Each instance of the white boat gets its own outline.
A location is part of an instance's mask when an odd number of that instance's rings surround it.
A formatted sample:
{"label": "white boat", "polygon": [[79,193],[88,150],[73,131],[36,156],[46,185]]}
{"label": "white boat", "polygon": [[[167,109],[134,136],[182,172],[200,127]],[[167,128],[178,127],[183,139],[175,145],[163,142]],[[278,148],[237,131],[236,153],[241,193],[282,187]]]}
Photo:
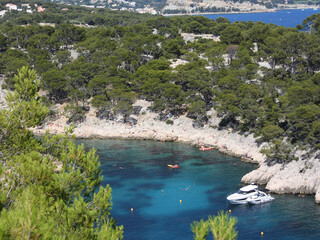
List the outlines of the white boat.
{"label": "white boat", "polygon": [[256,185],[249,185],[244,187],[243,187],[236,193],[234,193],[228,196],[227,199],[231,204],[248,204],[247,199],[253,196],[258,194],[258,186]]}
{"label": "white boat", "polygon": [[257,191],[257,194],[247,199],[247,202],[250,204],[254,204],[254,205],[270,202],[274,200],[274,198],[268,194],[264,192],[261,191]]}

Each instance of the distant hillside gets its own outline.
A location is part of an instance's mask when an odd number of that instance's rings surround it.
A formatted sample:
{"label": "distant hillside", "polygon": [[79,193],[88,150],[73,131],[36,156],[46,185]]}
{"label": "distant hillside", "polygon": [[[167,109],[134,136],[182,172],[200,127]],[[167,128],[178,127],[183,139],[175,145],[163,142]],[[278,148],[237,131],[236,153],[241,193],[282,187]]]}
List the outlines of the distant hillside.
{"label": "distant hillside", "polygon": [[[49,2],[37,0],[0,0],[0,13],[4,14],[2,18],[0,15],[0,24],[7,22],[9,25],[28,25],[37,23],[46,24],[55,23],[53,24],[69,23],[81,25],[96,26],[114,26],[116,25],[125,26],[147,21],[147,20],[156,17],[149,14],[140,14],[135,12],[121,11],[112,11],[109,9],[100,9],[96,8],[94,9],[76,6],[61,5]],[[10,10],[6,5],[10,3],[16,10]],[[1,45],[1,38],[0,40],[0,47]]]}
{"label": "distant hillside", "polygon": [[158,13],[167,14],[186,14],[193,13],[216,12],[237,12],[260,11],[267,11],[268,9],[283,8],[293,8],[308,7],[316,4],[316,0],[42,0],[62,4],[80,5],[82,6],[96,8],[107,8],[115,10],[122,10],[137,11],[141,13],[149,13],[154,14]]}
{"label": "distant hillside", "polygon": [[161,12],[162,10],[165,6],[167,1],[165,0],[42,0],[44,1],[53,2],[61,4],[65,4],[78,5],[86,7],[101,8],[108,8],[114,10],[126,10],[137,11],[141,13],[148,13],[155,14]]}
{"label": "distant hillside", "polygon": [[195,0],[191,1],[183,0],[167,0],[167,4],[162,11],[165,13],[186,13],[209,12],[232,12],[255,11],[264,11],[268,9],[262,1],[258,2],[257,0],[241,1],[235,0],[237,1],[215,0],[203,0],[199,1]]}
{"label": "distant hillside", "polygon": [[302,7],[305,8],[309,5],[311,6],[316,3],[316,1],[292,0],[229,0],[171,0],[167,0],[167,3],[162,12],[167,13],[192,13],[215,12],[237,12],[260,11],[265,11],[269,9],[282,8],[298,8]]}

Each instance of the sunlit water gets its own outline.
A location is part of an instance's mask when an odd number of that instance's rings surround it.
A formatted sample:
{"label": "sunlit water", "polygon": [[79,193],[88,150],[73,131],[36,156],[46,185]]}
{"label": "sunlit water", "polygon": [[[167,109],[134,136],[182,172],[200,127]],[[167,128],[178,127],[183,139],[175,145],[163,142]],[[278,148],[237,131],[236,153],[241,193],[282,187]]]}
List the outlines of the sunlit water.
{"label": "sunlit water", "polygon": [[226,14],[219,14],[203,15],[211,19],[215,19],[221,17],[228,18],[231,22],[240,21],[249,21],[258,22],[258,21],[266,23],[271,23],[282,26],[289,27],[295,27],[299,24],[302,24],[303,20],[309,16],[313,14],[317,14],[320,12],[320,8],[318,9],[292,9],[280,10],[275,12],[253,13]]}
{"label": "sunlit water", "polygon": [[[102,171],[104,176],[103,185],[111,184],[112,189],[113,203],[112,216],[118,220],[118,225],[124,225],[124,240],[169,240],[194,239],[189,225],[196,220],[205,219],[211,214],[216,215],[218,211],[231,209],[231,214],[238,219],[237,228],[239,235],[239,239],[284,239],[291,240],[320,239],[320,206],[314,203],[314,195],[301,198],[291,195],[272,195],[276,198],[273,202],[254,206],[230,206],[226,201],[226,195],[236,191],[242,186],[240,182],[242,176],[258,166],[241,162],[239,159],[219,154],[216,150],[203,152],[194,147],[185,144],[144,141],[106,140],[77,140],[89,148],[95,147],[100,158]],[[169,169],[166,164],[180,164],[180,169]],[[261,238],[260,232],[264,232],[265,237]]]}

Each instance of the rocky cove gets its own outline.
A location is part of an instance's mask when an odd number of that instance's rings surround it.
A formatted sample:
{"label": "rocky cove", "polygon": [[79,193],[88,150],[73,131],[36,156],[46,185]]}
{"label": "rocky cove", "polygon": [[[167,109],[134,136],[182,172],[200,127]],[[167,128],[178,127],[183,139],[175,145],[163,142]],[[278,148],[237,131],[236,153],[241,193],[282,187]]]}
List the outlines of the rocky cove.
{"label": "rocky cove", "polygon": [[[111,138],[132,139],[181,142],[197,146],[212,146],[223,153],[241,158],[242,161],[258,164],[258,168],[246,174],[241,181],[248,184],[253,182],[262,185],[266,185],[266,189],[279,194],[296,194],[303,197],[304,194],[315,194],[315,202],[320,203],[320,159],[315,155],[305,159],[305,153],[301,153],[297,161],[292,161],[286,164],[280,164],[268,165],[266,162],[266,156],[259,151],[268,144],[265,143],[258,145],[253,134],[247,135],[228,129],[219,130],[218,125],[221,119],[217,115],[217,113],[213,110],[207,112],[207,116],[210,116],[208,123],[201,127],[194,128],[193,120],[184,115],[177,117],[171,116],[167,117],[167,121],[160,121],[158,114],[147,110],[151,103],[143,100],[138,100],[133,106],[139,106],[140,112],[130,116],[131,119],[135,119],[134,124],[123,121],[122,117],[111,120],[97,118],[95,109],[93,108],[87,113],[85,121],[76,125],[74,131],[77,138],[97,138],[106,139]],[[33,129],[36,134],[41,135],[48,131],[53,134],[63,133],[67,125],[67,117],[60,113],[55,119],[47,122],[44,126]],[[58,113],[63,112],[63,105],[56,105]]]}
{"label": "rocky cove", "polygon": [[[121,122],[121,119],[110,120],[100,119],[96,117],[95,109],[91,108],[84,122],[76,125],[74,133],[77,138],[112,138],[135,139],[163,141],[176,141],[198,146],[198,145],[213,146],[222,153],[239,157],[243,161],[254,163],[260,166],[256,169],[242,177],[242,182],[248,184],[253,182],[262,185],[267,186],[265,188],[277,194],[295,194],[302,196],[305,194],[315,194],[315,202],[320,204],[320,159],[315,155],[303,160],[302,153],[297,161],[293,161],[286,164],[276,164],[269,166],[265,161],[266,157],[259,151],[267,144],[258,145],[253,135],[241,135],[231,129],[225,130],[218,130],[217,126],[221,120],[213,109],[206,114],[211,116],[207,124],[197,129],[193,127],[192,119],[185,116],[175,117],[170,118],[173,123],[172,125],[159,120],[159,115],[147,110],[152,103],[140,100],[135,103],[135,106],[141,106],[140,114],[130,116],[138,121],[134,124]],[[37,134],[43,134],[48,130],[51,134],[63,133],[68,120],[64,115],[60,114],[56,119],[48,122],[42,127],[38,127],[32,130]],[[1,109],[6,106],[4,98],[7,90],[1,89]],[[57,110],[62,113],[64,105],[57,105]]]}

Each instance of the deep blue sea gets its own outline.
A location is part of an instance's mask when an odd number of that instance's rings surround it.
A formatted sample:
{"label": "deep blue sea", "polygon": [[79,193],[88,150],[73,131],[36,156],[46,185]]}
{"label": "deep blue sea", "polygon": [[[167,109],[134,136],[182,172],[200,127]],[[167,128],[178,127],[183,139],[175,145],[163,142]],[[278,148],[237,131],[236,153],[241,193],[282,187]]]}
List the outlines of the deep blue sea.
{"label": "deep blue sea", "polygon": [[[214,150],[205,152],[200,151],[195,147],[185,144],[130,140],[77,140],[78,143],[84,143],[87,148],[95,147],[102,163],[101,167],[104,177],[102,185],[110,184],[113,190],[112,195],[114,204],[111,212],[112,216],[118,220],[118,225],[124,225],[124,240],[193,240],[193,235],[189,225],[196,220],[207,219],[208,215],[215,215],[219,210],[231,211],[231,215],[238,218],[237,229],[239,234],[238,239],[243,240],[271,239],[278,240],[320,240],[320,206],[314,203],[314,196],[307,196],[303,198],[292,195],[280,195],[272,194],[275,198],[274,202],[252,206],[229,206],[226,200],[226,196],[236,191],[243,186],[240,182],[242,176],[258,166],[241,162],[239,159],[221,154]],[[169,169],[166,164],[180,164],[180,169]],[[265,232],[262,239],[260,232]]]}
{"label": "deep blue sea", "polygon": [[255,13],[250,13],[228,14],[220,14],[202,15],[211,19],[215,19],[221,17],[228,18],[232,22],[239,21],[250,21],[257,22],[259,21],[267,23],[271,23],[282,26],[289,27],[295,27],[299,24],[302,24],[303,20],[309,16],[313,14],[318,14],[320,11],[320,9],[288,9],[284,10],[280,10],[275,12]]}

